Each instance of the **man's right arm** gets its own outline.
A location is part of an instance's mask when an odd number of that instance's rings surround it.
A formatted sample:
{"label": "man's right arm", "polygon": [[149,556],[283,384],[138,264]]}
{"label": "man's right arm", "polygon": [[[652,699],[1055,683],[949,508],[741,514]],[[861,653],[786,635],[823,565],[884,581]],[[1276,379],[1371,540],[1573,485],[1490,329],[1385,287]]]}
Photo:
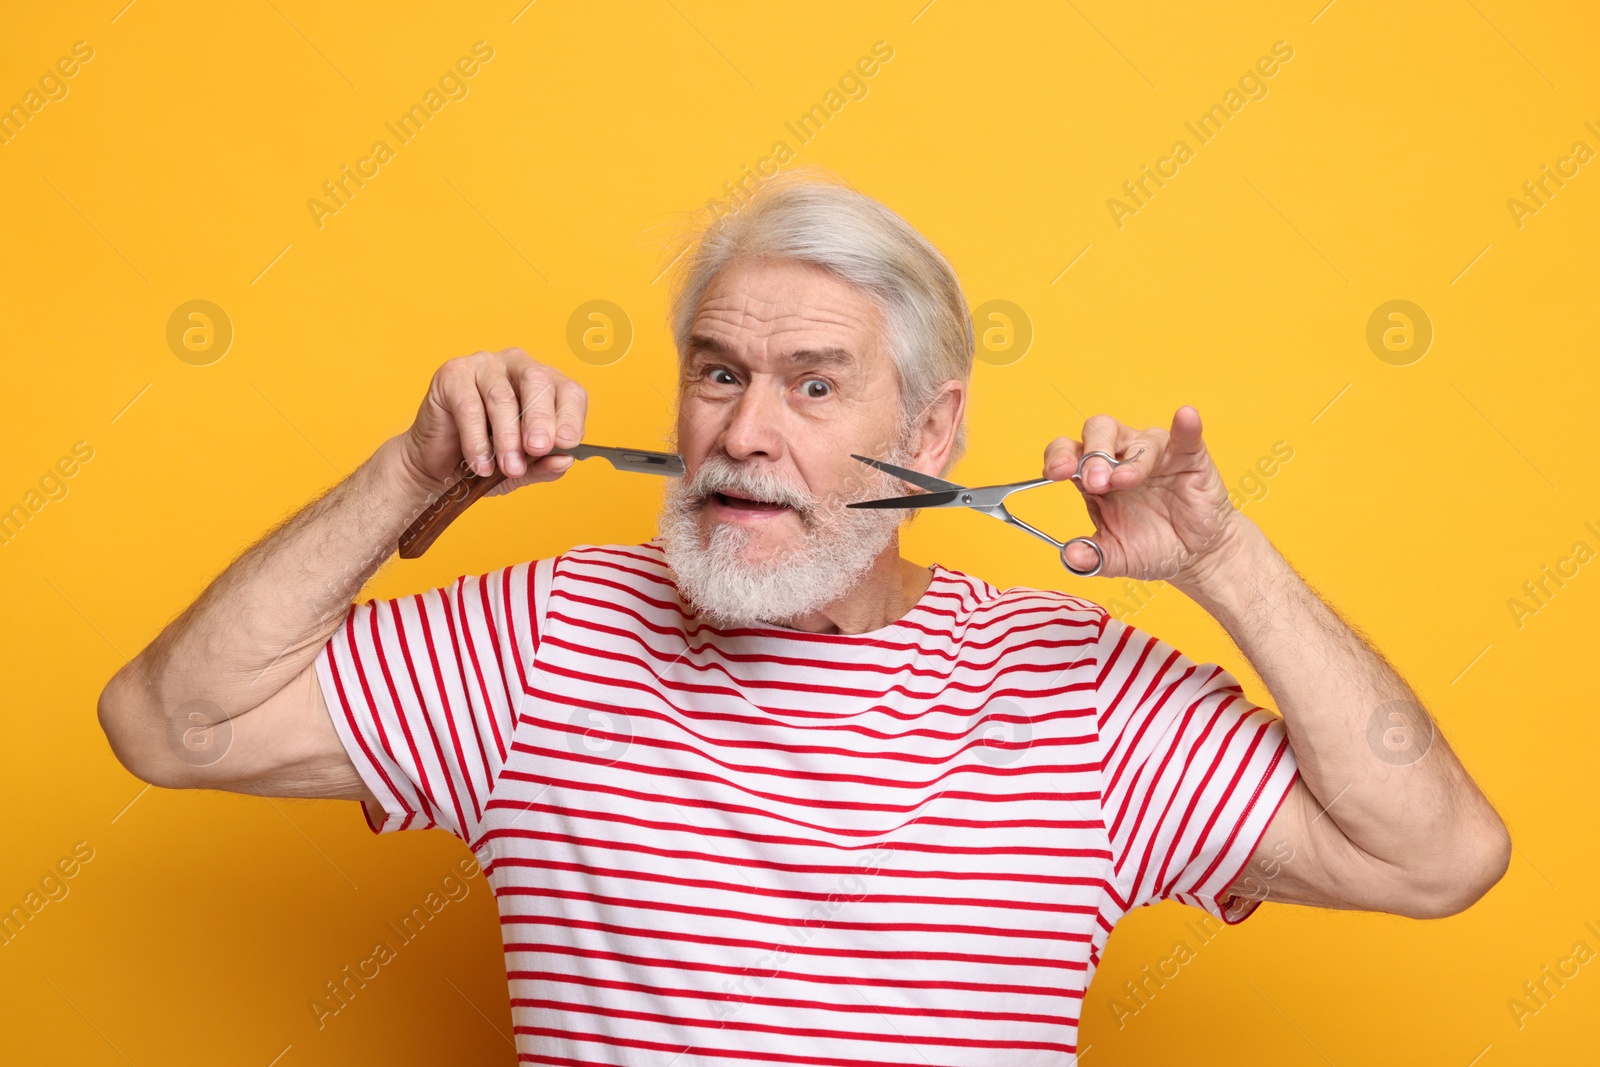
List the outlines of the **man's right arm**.
{"label": "man's right arm", "polygon": [[201,596],[112,678],[100,696],[98,718],[119,761],[140,779],[169,788],[213,788],[271,796],[373,800],[334,728],[314,667],[319,653],[342,624],[361,588],[395,550],[400,535],[465,468],[492,472],[497,460],[510,488],[557,478],[573,463],[570,457],[548,455],[550,448],[580,441],[587,403],[581,386],[516,349],[453,360],[439,369],[410,431],[384,442],[354,473],[257,542],[210,584]]}

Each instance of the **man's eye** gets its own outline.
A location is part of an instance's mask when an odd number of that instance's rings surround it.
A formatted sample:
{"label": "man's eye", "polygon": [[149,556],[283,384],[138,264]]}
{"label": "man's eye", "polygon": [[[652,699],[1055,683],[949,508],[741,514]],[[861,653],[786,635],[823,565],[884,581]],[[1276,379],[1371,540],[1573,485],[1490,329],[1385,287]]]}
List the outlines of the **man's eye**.
{"label": "man's eye", "polygon": [[725,382],[716,381],[716,376],[720,374],[727,374],[731,378],[731,373],[724,368],[713,368],[708,375],[716,384],[730,384]]}
{"label": "man's eye", "polygon": [[[825,380],[821,379],[809,379],[803,385],[807,396],[811,398],[821,398],[826,396],[831,390],[831,384]],[[813,386],[822,386],[822,393],[811,388]]]}

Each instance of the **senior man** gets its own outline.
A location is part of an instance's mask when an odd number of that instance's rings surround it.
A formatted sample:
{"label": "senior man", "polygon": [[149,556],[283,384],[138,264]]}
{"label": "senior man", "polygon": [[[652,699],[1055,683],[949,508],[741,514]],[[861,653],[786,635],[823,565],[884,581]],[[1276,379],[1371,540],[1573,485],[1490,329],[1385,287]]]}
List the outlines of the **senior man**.
{"label": "senior man", "polygon": [[[850,458],[854,452],[941,476],[960,458],[974,338],[962,289],[945,259],[893,211],[837,182],[782,178],[699,235],[676,289],[672,313],[681,370],[675,435],[687,475],[668,484],[658,535],[642,544],[584,545],[397,600],[350,601],[461,465],[507,474],[502,492],[559,478],[573,461],[549,452],[583,437],[587,398],[580,384],[517,349],[450,360],[436,374],[414,422],[342,482],[247,551],[105,688],[99,716],[117,756],[138,777],[161,786],[360,800],[374,832],[441,826],[478,852],[497,895],[520,1059],[544,1063],[1065,1064],[1075,1055],[1081,1002],[1113,925],[1134,908],[1173,898],[1235,924],[1266,900],[1437,918],[1465,909],[1503,875],[1510,850],[1505,828],[1399,674],[1301,580],[1254,522],[1233,509],[1187,405],[1166,429],[1135,430],[1103,414],[1044,448],[1044,475],[1065,481],[1090,451],[1137,458],[1116,467],[1091,457],[1080,486],[1105,555],[1103,577],[1166,578],[1218,619],[1265,681],[1282,717],[1254,704],[1218,664],[1198,664],[1080,595],[992,584],[953,568],[902,559],[896,531],[908,512],[845,508],[908,487]],[[1068,559],[1081,571],[1097,562],[1088,546],[1070,545]]]}

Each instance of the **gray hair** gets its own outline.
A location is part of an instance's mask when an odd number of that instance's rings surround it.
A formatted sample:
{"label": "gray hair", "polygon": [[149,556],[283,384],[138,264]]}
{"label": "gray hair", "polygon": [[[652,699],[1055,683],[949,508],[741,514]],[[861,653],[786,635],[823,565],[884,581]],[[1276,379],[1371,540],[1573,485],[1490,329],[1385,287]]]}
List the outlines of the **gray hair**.
{"label": "gray hair", "polygon": [[[674,286],[669,317],[683,373],[697,307],[715,274],[736,260],[792,260],[818,265],[867,294],[883,315],[886,344],[894,364],[899,390],[899,428],[903,434],[934,400],[939,385],[949,378],[969,382],[974,358],[974,332],[966,299],[954,270],[938,250],[894,211],[836,179],[812,169],[776,175],[731,210],[723,206],[692,235]],[[941,475],[951,469],[966,451],[964,414]]]}

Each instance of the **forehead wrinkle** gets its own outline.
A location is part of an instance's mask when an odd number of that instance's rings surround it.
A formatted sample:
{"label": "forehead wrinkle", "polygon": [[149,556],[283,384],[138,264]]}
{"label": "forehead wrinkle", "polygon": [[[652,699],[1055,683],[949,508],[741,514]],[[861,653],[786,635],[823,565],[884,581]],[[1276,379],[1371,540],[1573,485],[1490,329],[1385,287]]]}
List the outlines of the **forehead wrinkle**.
{"label": "forehead wrinkle", "polygon": [[[765,302],[746,297],[736,300],[730,296],[728,306],[720,306],[722,301],[707,301],[697,313],[694,325],[697,333],[703,323],[724,325],[731,329],[738,329],[746,323],[759,324],[763,336],[820,327],[837,327],[847,330],[865,329],[871,331],[876,323],[843,313],[815,307],[795,309],[792,304],[780,305],[775,302]],[[766,305],[762,310],[750,307],[754,303]]]}
{"label": "forehead wrinkle", "polygon": [[700,368],[706,361],[720,357],[750,364],[768,361],[790,367],[811,365],[831,368],[862,385],[878,376],[870,356],[885,349],[883,312],[870,296],[843,284],[822,292],[793,290],[758,285],[754,292],[740,280],[718,277],[701,300],[691,324],[684,368]]}
{"label": "forehead wrinkle", "polygon": [[863,344],[870,346],[874,343],[871,337],[858,342],[854,336],[842,337],[826,331],[780,329],[751,338],[736,335],[732,337],[720,336],[711,324],[698,324],[688,343],[688,362],[695,365],[708,358],[724,358],[745,361],[766,358],[786,366],[806,365],[829,366],[856,372],[865,371],[865,363],[859,350]]}
{"label": "forehead wrinkle", "polygon": [[[735,308],[746,316],[767,322],[786,317],[808,317],[839,325],[873,327],[882,313],[871,296],[837,279],[828,279],[821,290],[797,296],[788,286],[778,285],[770,298],[762,296],[763,284],[758,281],[753,287],[741,276],[730,278],[719,274],[702,296],[696,319],[702,311]],[[861,313],[856,304],[865,304],[865,319]]]}

